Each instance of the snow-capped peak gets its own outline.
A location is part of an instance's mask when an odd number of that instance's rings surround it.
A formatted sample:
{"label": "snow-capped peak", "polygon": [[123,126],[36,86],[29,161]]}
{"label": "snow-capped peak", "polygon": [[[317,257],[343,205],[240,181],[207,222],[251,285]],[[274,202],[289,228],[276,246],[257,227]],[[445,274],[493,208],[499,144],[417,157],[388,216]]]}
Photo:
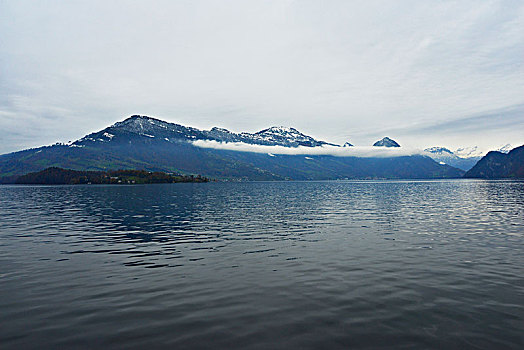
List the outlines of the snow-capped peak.
{"label": "snow-capped peak", "polygon": [[297,130],[291,127],[279,126],[274,126],[267,129],[266,129],[267,131],[278,132],[298,132]]}
{"label": "snow-capped peak", "polygon": [[453,155],[453,152],[450,150],[444,147],[430,147],[423,150],[426,152],[427,152],[435,154],[444,154]]}
{"label": "snow-capped peak", "polygon": [[378,147],[400,147],[400,146],[397,142],[393,140],[388,137],[384,137],[384,138],[374,143],[373,146]]}
{"label": "snow-capped peak", "polygon": [[311,137],[306,135],[291,127],[278,126],[274,126],[267,129],[262,130],[253,134],[243,133],[241,135],[247,138],[249,138],[258,143],[262,142],[265,143],[271,143],[280,144],[288,146],[306,146],[311,147],[320,146],[327,143],[322,141],[318,141]]}
{"label": "snow-capped peak", "polygon": [[300,135],[305,136],[297,130],[291,127],[278,126],[274,126],[267,129],[262,130],[256,133],[257,134],[264,134],[285,135]]}
{"label": "snow-capped peak", "polygon": [[475,146],[471,147],[467,147],[459,148],[453,152],[453,153],[459,157],[464,158],[481,157],[486,153],[481,150],[480,150],[478,146]]}

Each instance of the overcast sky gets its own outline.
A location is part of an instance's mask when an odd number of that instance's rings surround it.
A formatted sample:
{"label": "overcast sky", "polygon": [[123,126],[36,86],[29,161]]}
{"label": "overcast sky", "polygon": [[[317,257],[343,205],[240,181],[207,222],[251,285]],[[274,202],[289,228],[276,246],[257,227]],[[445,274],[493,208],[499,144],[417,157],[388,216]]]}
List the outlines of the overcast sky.
{"label": "overcast sky", "polygon": [[524,2],[520,1],[270,1],[0,1],[0,153],[76,139],[134,114],[150,115],[168,121],[203,128],[218,126],[232,130],[253,132],[274,125],[292,126],[307,134],[330,142],[368,145],[387,135],[408,147],[446,146],[452,148],[476,145],[487,148],[509,143],[516,146],[524,143]]}

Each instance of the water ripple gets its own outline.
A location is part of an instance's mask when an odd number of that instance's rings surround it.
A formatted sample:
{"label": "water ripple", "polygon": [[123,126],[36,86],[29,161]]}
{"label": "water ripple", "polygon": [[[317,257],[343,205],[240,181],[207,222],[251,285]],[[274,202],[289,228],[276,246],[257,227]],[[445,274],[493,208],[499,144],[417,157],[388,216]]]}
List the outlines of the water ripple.
{"label": "water ripple", "polygon": [[372,181],[223,183],[128,186],[0,186],[0,342],[2,349],[38,348],[241,348],[270,349],[306,348],[347,348],[520,349],[524,347],[524,182],[514,181]]}

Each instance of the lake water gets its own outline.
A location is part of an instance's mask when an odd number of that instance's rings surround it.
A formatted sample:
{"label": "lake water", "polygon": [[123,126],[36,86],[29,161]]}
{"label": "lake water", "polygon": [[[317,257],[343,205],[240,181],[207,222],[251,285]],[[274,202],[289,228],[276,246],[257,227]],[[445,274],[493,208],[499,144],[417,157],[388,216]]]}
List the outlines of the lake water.
{"label": "lake water", "polygon": [[129,186],[0,186],[0,349],[38,348],[175,349],[388,349],[392,348],[437,349],[524,349],[524,181],[391,181],[218,183]]}

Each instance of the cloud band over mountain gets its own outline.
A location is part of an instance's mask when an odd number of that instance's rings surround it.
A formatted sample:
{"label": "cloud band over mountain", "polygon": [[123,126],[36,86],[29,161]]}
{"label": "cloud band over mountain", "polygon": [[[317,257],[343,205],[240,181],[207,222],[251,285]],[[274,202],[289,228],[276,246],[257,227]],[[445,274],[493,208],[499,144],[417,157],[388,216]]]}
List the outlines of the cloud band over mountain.
{"label": "cloud band over mountain", "polygon": [[416,155],[423,154],[422,150],[405,148],[395,148],[364,146],[341,147],[325,145],[316,147],[305,147],[301,146],[297,147],[270,146],[250,144],[239,142],[219,142],[211,140],[196,140],[191,143],[198,147],[234,151],[260,153],[264,153],[272,155],[299,155],[322,156],[352,157],[371,158],[385,158]]}

